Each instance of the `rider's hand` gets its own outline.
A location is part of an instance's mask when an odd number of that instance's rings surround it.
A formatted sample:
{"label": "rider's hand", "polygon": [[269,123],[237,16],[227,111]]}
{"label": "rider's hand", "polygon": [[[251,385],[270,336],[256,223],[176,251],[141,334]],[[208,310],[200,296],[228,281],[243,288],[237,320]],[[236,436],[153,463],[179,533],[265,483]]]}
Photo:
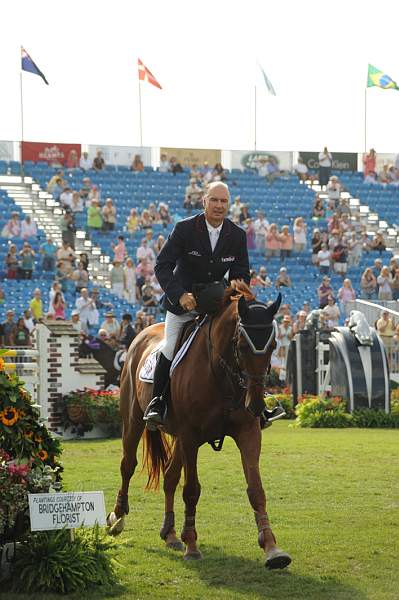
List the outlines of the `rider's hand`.
{"label": "rider's hand", "polygon": [[237,283],[244,283],[244,280],[242,279],[234,279],[230,281],[230,286],[231,286],[233,290],[237,290]]}
{"label": "rider's hand", "polygon": [[192,293],[185,292],[179,299],[179,303],[184,310],[190,311],[196,308],[196,301]]}

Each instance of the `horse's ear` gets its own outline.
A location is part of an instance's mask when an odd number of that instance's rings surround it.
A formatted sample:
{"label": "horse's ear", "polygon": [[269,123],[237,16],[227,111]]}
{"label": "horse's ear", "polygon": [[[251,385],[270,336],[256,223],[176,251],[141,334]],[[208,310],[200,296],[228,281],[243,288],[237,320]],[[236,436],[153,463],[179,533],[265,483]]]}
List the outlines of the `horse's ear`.
{"label": "horse's ear", "polygon": [[238,305],[238,312],[241,319],[244,320],[248,316],[249,310],[245,299],[243,295],[239,298]]}
{"label": "horse's ear", "polygon": [[279,293],[277,298],[276,301],[267,308],[267,313],[270,318],[270,320],[272,320],[279,309],[281,303],[282,297],[281,293]]}

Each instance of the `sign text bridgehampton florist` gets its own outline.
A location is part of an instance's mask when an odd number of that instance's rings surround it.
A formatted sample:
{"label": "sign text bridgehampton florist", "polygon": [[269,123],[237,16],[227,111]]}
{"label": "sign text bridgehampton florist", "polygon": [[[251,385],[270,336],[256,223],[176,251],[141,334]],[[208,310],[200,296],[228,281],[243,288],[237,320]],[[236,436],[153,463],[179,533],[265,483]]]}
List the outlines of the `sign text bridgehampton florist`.
{"label": "sign text bridgehampton florist", "polygon": [[87,527],[92,527],[97,523],[104,526],[106,522],[104,496],[102,491],[97,491],[93,492],[79,492],[44,494],[29,494],[29,504],[31,524],[31,531],[37,531],[67,528],[77,528],[83,525]]}

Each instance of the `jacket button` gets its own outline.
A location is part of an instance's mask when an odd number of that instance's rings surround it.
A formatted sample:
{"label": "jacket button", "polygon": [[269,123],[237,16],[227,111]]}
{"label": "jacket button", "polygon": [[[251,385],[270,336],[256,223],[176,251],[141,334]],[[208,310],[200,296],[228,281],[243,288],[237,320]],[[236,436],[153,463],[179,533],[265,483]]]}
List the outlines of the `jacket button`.
{"label": "jacket button", "polygon": [[210,263],[213,264],[215,262],[212,260],[210,260]]}
{"label": "jacket button", "polygon": [[208,276],[211,276],[213,274],[210,272],[208,272]]}

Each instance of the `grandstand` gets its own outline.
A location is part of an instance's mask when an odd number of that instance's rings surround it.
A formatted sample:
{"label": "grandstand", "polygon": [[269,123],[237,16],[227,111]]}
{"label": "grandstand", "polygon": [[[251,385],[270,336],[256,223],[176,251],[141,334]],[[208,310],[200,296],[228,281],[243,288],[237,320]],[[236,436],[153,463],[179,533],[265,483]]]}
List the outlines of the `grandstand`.
{"label": "grandstand", "polygon": [[[138,230],[132,237],[124,229],[130,209],[136,206],[141,212],[151,202],[164,202],[168,204],[170,213],[175,221],[185,217],[187,212],[183,209],[184,192],[189,180],[189,171],[175,174],[159,172],[147,166],[143,172],[132,172],[125,166],[108,166],[102,171],[65,170],[65,178],[73,190],[81,190],[84,177],[90,177],[91,183],[97,185],[101,191],[101,198],[111,197],[117,210],[117,226],[113,232],[86,231],[86,213],[75,214],[78,237],[83,241],[81,251],[90,251],[94,248],[100,249],[97,253],[107,271],[112,253],[111,245],[119,234],[124,234],[128,253],[135,260],[137,250],[144,233]],[[239,195],[249,208],[250,215],[254,217],[257,210],[263,210],[269,223],[275,222],[279,227],[285,224],[291,225],[298,215],[305,219],[308,229],[308,246],[306,251],[286,259],[285,264],[294,286],[283,289],[283,302],[291,304],[292,310],[297,312],[307,300],[314,308],[318,304],[316,290],[321,278],[318,269],[311,264],[310,255],[312,231],[314,227],[327,228],[325,220],[312,221],[312,208],[315,189],[299,182],[296,176],[290,175],[279,179],[270,185],[252,170],[232,169],[227,175],[232,198]],[[340,173],[340,179],[349,193],[353,210],[360,211],[360,215],[369,226],[382,227],[389,233],[388,224],[381,221],[373,211],[378,211],[389,223],[396,219],[398,190],[362,184],[362,173]],[[52,274],[41,271],[40,260],[36,261],[33,281],[11,281],[4,278],[4,261],[10,241],[0,238],[0,275],[7,302],[0,306],[0,319],[4,319],[5,308],[13,308],[18,315],[27,307],[34,287],[42,288],[45,310]],[[45,191],[48,182],[56,171],[45,162],[26,161],[24,165],[25,173]],[[272,258],[267,261],[256,251],[250,250],[251,267],[256,270],[266,264],[269,277],[274,281],[281,265],[279,258]],[[0,230],[15,210],[23,214],[21,207],[17,206],[6,191],[0,189]],[[133,307],[125,301],[119,299],[105,287],[101,291],[102,299],[113,304],[116,315],[120,318],[121,312],[130,312],[134,315],[139,306]],[[348,274],[358,292],[361,273],[374,257],[363,255],[360,265],[349,270]],[[0,161],[0,175],[18,175],[22,166],[16,161]],[[40,245],[45,239],[45,232],[39,229],[38,238],[32,241],[32,247],[37,252]],[[258,290],[259,299],[267,300],[275,295],[274,289]],[[168,234],[173,226],[154,225],[154,238],[158,233]],[[66,298],[69,317],[75,301],[75,293],[69,292]],[[341,277],[332,273],[332,287],[336,292],[341,285]],[[95,283],[107,284],[107,277],[101,282],[92,269],[91,276]],[[58,203],[49,203],[54,214],[61,214]],[[22,240],[12,240],[20,248]],[[388,259],[391,254],[387,253],[382,258]]]}

